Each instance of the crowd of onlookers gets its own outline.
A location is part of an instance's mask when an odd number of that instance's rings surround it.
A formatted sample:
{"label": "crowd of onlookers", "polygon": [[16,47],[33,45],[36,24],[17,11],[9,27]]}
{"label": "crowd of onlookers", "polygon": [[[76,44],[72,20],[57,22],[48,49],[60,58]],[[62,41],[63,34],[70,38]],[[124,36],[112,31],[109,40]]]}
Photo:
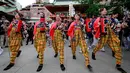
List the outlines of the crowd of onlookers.
{"label": "crowd of onlookers", "polygon": [[[106,16],[110,21],[111,19],[112,25],[111,23],[111,27],[116,34],[119,38],[121,42],[121,46],[122,46],[127,50],[129,51],[130,49],[130,16],[125,17],[127,16],[125,16],[120,22],[118,19],[118,13],[114,13],[116,14],[113,14]],[[10,22],[5,18],[7,17],[2,16],[0,19],[0,55],[1,55],[4,49],[4,48],[8,47],[8,40],[7,31],[8,27],[11,22]],[[22,35],[24,40],[25,38],[26,40],[26,45],[28,45],[31,40],[31,44],[33,44],[33,31],[35,23],[27,23],[23,22],[22,31],[21,31],[23,35]],[[64,30],[65,28],[64,34],[64,38],[66,38],[66,40],[69,40],[69,37],[67,35],[67,31],[69,27],[70,24],[72,23],[73,19],[74,18],[70,17],[68,18],[64,18],[62,21],[62,22],[64,25]],[[95,47],[95,44],[96,40],[94,40],[93,35],[94,34],[86,32],[86,38],[89,39],[89,43],[88,48],[91,49],[94,45]],[[55,21],[50,18],[48,19],[46,19],[46,25],[48,29],[52,26],[50,25]],[[48,32],[46,32],[49,45],[50,47],[51,43],[51,40],[49,38],[49,29]],[[96,18],[96,16],[92,16],[94,17],[91,17],[91,22],[88,24],[93,24],[93,22]],[[85,24],[87,19],[89,18],[83,19],[85,18],[81,18],[81,21]],[[103,48],[102,51],[105,51]],[[22,42],[21,43],[22,45]]]}
{"label": "crowd of onlookers", "polygon": [[130,14],[126,19],[124,16],[123,21],[123,23],[124,25],[120,32],[120,36],[121,44],[126,50],[130,51]]}
{"label": "crowd of onlookers", "polygon": [[0,54],[2,54],[4,50],[3,49],[3,48],[8,47],[8,43],[7,30],[8,25],[9,27],[10,22],[7,20],[6,19],[3,15],[0,19]]}

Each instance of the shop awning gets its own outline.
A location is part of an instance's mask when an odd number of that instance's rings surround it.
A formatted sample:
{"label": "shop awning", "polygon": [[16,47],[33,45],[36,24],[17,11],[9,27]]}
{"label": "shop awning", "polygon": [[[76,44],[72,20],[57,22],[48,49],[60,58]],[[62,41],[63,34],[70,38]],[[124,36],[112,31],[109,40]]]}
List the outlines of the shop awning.
{"label": "shop awning", "polygon": [[7,20],[11,22],[14,17],[14,16],[1,11],[0,12],[0,17],[5,16]]}

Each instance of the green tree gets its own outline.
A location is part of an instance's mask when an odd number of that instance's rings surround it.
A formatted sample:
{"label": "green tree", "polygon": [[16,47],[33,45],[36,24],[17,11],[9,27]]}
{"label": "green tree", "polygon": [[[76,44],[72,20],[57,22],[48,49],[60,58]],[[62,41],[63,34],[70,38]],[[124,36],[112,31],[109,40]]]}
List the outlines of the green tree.
{"label": "green tree", "polygon": [[86,14],[89,16],[94,15],[98,15],[99,13],[99,8],[104,7],[108,9],[108,13],[110,14],[111,13],[118,13],[123,14],[123,10],[122,12],[123,7],[128,8],[126,9],[130,10],[130,0],[112,0],[108,3],[107,1],[105,4],[101,5],[100,2],[103,0],[75,0],[73,1],[77,1],[82,4],[87,4],[88,6],[87,11],[86,9]]}

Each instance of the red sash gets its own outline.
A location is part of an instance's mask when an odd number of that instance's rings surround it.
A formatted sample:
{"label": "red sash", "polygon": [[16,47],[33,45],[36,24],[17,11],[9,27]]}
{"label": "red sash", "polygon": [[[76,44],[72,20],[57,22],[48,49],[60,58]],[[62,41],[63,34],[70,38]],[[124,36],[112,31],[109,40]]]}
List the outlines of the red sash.
{"label": "red sash", "polygon": [[[21,30],[22,24],[22,20],[19,20],[17,26],[18,24],[16,31],[16,32],[20,32]],[[9,36],[10,36],[10,32],[13,26],[12,25],[11,23],[8,28],[8,33],[7,31],[8,35]]]}
{"label": "red sash", "polygon": [[86,21],[86,30],[87,32],[91,32],[91,28],[89,28],[89,26],[90,18],[87,18]]}
{"label": "red sash", "polygon": [[54,22],[51,27],[50,30],[49,34],[50,34],[52,41],[54,38],[54,28],[56,28],[57,22]]}
{"label": "red sash", "polygon": [[95,20],[94,25],[94,34],[95,32],[94,36],[95,38],[99,38],[100,36],[100,24],[99,26],[100,17],[99,17]]}
{"label": "red sash", "polygon": [[72,22],[68,30],[68,36],[70,36],[71,40],[74,36],[74,25],[76,24],[75,20],[74,22]]}

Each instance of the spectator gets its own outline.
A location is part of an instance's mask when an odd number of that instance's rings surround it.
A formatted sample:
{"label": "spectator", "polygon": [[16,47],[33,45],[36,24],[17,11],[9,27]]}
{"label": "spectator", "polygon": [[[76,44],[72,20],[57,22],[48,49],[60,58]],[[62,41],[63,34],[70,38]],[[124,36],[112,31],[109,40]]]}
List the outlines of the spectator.
{"label": "spectator", "polygon": [[5,32],[4,27],[4,23],[5,17],[3,15],[0,21],[0,56],[3,52],[4,42],[4,36]]}
{"label": "spectator", "polygon": [[34,28],[32,24],[28,24],[27,31],[28,34],[27,38],[26,45],[28,45],[29,41],[32,41],[32,45],[33,43],[33,28]]}
{"label": "spectator", "polygon": [[4,46],[7,47],[8,47],[8,41],[7,30],[9,25],[9,21],[7,20],[5,20],[4,27],[5,32],[4,37]]}
{"label": "spectator", "polygon": [[53,20],[50,18],[48,18],[46,23],[47,25],[47,29],[48,29],[46,33],[47,38],[48,46],[51,47],[51,42],[52,44],[51,39],[49,33],[52,23],[53,25]]}
{"label": "spectator", "polygon": [[130,18],[128,18],[127,23],[127,24],[124,29],[124,35],[125,41],[124,39],[125,45],[124,43],[126,50],[130,51]]}
{"label": "spectator", "polygon": [[64,30],[66,40],[69,40],[67,33],[67,31],[69,27],[68,28],[69,25],[69,23],[66,18],[63,22],[64,23],[65,31]]}

